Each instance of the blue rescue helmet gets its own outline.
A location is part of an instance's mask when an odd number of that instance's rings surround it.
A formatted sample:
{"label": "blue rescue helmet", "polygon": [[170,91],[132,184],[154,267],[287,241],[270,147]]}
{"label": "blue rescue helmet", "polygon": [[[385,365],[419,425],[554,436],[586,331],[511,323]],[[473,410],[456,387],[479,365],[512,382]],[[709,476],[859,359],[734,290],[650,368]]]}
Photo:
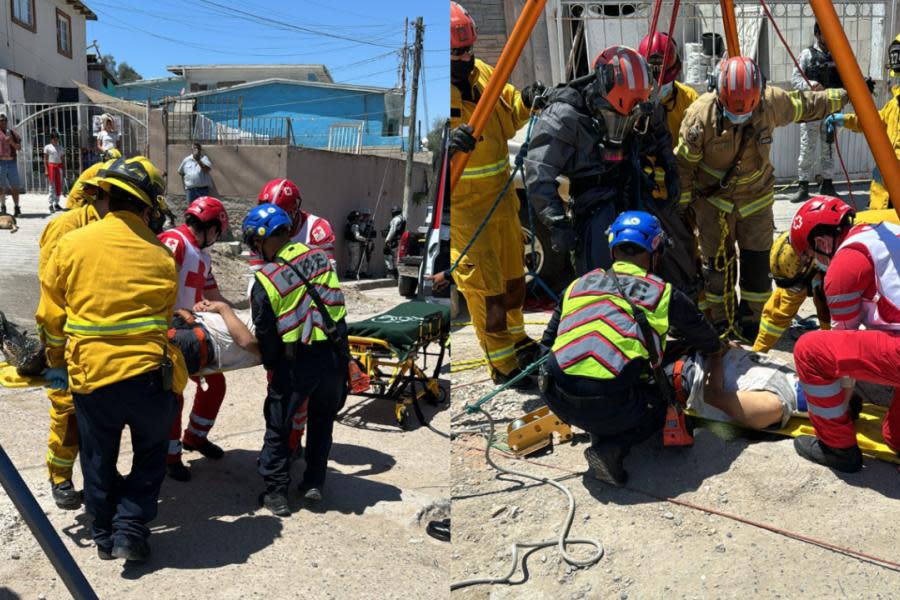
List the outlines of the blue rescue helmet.
{"label": "blue rescue helmet", "polygon": [[254,239],[266,239],[283,227],[289,230],[293,225],[291,218],[283,209],[273,203],[264,203],[253,207],[242,223],[242,238],[245,244],[250,245]]}
{"label": "blue rescue helmet", "polygon": [[643,211],[625,211],[618,216],[609,229],[609,246],[611,250],[619,245],[627,243],[637,245],[652,254],[662,250],[665,242],[665,235],[658,219],[650,213]]}

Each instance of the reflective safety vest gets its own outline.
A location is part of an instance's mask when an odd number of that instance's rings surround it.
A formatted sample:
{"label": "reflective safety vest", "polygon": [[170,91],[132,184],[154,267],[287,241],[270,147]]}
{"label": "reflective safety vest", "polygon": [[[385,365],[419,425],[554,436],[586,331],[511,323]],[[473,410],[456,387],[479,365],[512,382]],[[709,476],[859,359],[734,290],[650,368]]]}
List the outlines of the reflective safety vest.
{"label": "reflective safety vest", "polygon": [[[649,360],[647,345],[629,304],[622,296],[612,276],[600,269],[596,269],[573,282],[565,292],[557,335],[552,350],[560,368],[567,375],[604,380],[616,378],[630,362],[639,359]],[[650,325],[656,334],[653,341],[660,357],[664,349],[666,334],[669,328],[668,315],[672,286],[630,263],[617,262],[613,265],[622,289],[634,305],[645,312]]]}
{"label": "reflective safety vest", "polygon": [[[265,290],[277,319],[277,330],[284,342],[309,344],[328,340],[325,330],[325,321],[306,286],[290,267],[280,262],[271,262],[256,272],[256,278]],[[336,275],[325,252],[319,249],[311,249],[303,244],[294,242],[284,246],[276,255],[276,260],[280,259],[296,268],[315,288],[325,305],[332,320],[337,323],[346,317],[345,301]]]}
{"label": "reflective safety vest", "polygon": [[[856,226],[839,247],[836,253],[845,248],[855,248],[867,255],[873,263],[877,293],[874,298],[864,298],[861,293],[854,294],[861,299],[863,314],[861,322],[869,329],[877,329],[900,330],[900,324],[893,319],[884,316],[900,314],[900,272],[895,261],[900,253],[900,225],[886,222],[872,225],[866,224]],[[829,297],[829,305],[837,299]],[[853,298],[842,298],[841,301],[849,301]]]}

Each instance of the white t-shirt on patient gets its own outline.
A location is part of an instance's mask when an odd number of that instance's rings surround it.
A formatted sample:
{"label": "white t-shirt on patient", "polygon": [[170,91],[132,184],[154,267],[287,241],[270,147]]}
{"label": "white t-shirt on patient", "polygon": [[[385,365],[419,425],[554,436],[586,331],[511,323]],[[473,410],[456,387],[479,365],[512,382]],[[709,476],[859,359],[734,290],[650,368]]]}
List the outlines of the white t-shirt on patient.
{"label": "white t-shirt on patient", "polygon": [[[213,342],[217,359],[215,367],[202,370],[198,375],[253,367],[261,364],[261,358],[256,354],[241,348],[234,340],[229,332],[223,317],[217,313],[207,312],[198,312],[195,316],[206,328]],[[240,310],[234,310],[237,317],[249,330],[251,334],[255,334],[255,327],[252,320],[252,314],[250,309]]]}

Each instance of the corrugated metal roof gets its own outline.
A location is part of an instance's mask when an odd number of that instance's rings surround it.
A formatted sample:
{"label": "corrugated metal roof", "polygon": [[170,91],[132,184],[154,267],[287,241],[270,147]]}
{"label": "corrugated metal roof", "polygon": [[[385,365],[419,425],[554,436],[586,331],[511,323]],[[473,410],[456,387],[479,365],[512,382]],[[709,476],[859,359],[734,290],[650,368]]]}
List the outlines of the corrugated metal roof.
{"label": "corrugated metal roof", "polygon": [[232,91],[273,84],[286,84],[307,87],[311,87],[357,91],[362,93],[379,94],[387,94],[395,92],[399,93],[399,89],[336,83],[327,83],[307,81],[302,81],[279,78],[271,78],[263,80],[249,82],[229,87],[212,90],[201,91],[184,94],[181,98],[194,98],[214,95],[232,92]]}
{"label": "corrugated metal roof", "polygon": [[167,70],[175,74],[184,76],[185,71],[220,70],[219,71],[244,69],[264,71],[267,70],[293,70],[309,72],[315,74],[320,81],[327,82],[332,82],[334,81],[330,73],[324,64],[201,64],[199,65],[175,65],[167,66]]}

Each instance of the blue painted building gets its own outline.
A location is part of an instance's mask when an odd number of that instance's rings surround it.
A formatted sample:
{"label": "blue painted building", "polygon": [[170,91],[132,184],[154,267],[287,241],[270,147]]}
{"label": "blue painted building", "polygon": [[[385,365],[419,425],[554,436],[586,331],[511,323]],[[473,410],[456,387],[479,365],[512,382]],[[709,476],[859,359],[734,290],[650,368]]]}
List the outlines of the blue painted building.
{"label": "blue painted building", "polygon": [[271,140],[298,146],[353,151],[369,148],[403,147],[403,96],[398,89],[335,83],[323,65],[203,65],[169,67],[178,77],[141,81],[116,87],[115,94],[119,98],[164,105],[175,128],[170,127],[170,137],[224,143],[237,140],[264,143]]}

